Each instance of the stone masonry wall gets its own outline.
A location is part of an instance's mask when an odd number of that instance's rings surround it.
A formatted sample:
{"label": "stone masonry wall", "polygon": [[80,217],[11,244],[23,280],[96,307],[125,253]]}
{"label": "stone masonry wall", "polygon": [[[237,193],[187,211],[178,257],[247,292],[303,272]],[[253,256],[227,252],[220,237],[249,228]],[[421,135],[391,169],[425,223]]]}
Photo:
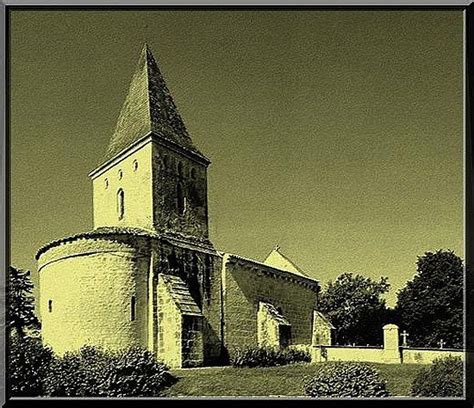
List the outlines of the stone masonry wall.
{"label": "stone masonry wall", "polygon": [[204,251],[193,249],[184,243],[174,244],[164,240],[160,245],[156,256],[157,260],[156,271],[157,275],[163,273],[180,276],[187,285],[193,298],[203,314],[202,331],[204,345],[204,360],[206,364],[211,364],[221,358],[221,294],[220,290],[221,274],[221,258],[211,249]]}
{"label": "stone masonry wall", "polygon": [[157,357],[171,368],[182,368],[182,316],[177,306],[174,302],[161,276],[158,279],[158,285],[157,289],[158,295],[158,337],[157,341],[158,347]]}
{"label": "stone masonry wall", "polygon": [[185,315],[181,317],[183,322],[182,331],[182,345],[183,367],[188,367],[201,366],[203,363],[203,349],[202,320],[201,316],[191,316]]}
{"label": "stone masonry wall", "polygon": [[[310,344],[312,339],[312,333],[313,311],[316,305],[317,296],[314,290],[289,280],[265,274],[255,264],[246,261],[238,262],[226,262],[230,258],[224,257],[225,266],[223,272],[225,278],[223,290],[224,314],[225,327],[224,332],[224,342],[229,353],[235,348],[240,348],[248,346],[257,346],[257,319],[258,305],[260,301],[268,302],[281,310],[283,315],[292,326],[292,344]],[[273,268],[266,267],[270,272]]]}
{"label": "stone masonry wall", "polygon": [[[151,177],[152,173],[151,154],[152,144],[150,143],[137,151],[126,156],[113,166],[93,179],[93,194],[94,228],[105,226],[138,227],[148,229],[153,229],[152,189]],[[120,188],[124,193],[124,211],[123,218],[119,220],[117,197]]]}
{"label": "stone masonry wall", "polygon": [[[63,243],[49,249],[40,256],[38,263],[40,282],[40,306],[42,325],[42,338],[44,343],[50,345],[56,353],[61,354],[69,350],[75,350],[86,344],[106,347],[110,349],[118,349],[134,345],[143,347],[147,346],[147,283],[149,264],[148,239],[141,237],[103,237],[94,239],[85,238]],[[132,296],[135,296],[135,320],[131,320]]]}
{"label": "stone masonry wall", "polygon": [[[196,162],[179,153],[173,151],[154,142],[153,147],[153,202],[154,224],[157,231],[171,231],[178,232],[204,239],[208,237],[207,177],[207,170],[205,165]],[[182,193],[185,199],[185,211],[181,216],[178,212],[178,192],[177,187],[179,183]]]}
{"label": "stone masonry wall", "polygon": [[259,302],[259,305],[257,315],[257,338],[258,346],[263,347],[280,347],[280,326],[278,322],[270,315],[262,302]]}
{"label": "stone masonry wall", "polygon": [[332,345],[331,330],[331,326],[316,312],[314,312],[314,317],[313,319],[314,323],[314,327],[312,345]]}

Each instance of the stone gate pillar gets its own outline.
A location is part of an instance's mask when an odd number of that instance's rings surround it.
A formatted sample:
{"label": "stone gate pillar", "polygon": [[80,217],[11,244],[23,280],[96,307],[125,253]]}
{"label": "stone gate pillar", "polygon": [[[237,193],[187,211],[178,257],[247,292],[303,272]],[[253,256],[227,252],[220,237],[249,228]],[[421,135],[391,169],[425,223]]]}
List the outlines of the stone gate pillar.
{"label": "stone gate pillar", "polygon": [[383,339],[384,342],[383,347],[383,363],[401,363],[401,360],[399,346],[399,327],[394,324],[388,324],[383,327],[384,334]]}

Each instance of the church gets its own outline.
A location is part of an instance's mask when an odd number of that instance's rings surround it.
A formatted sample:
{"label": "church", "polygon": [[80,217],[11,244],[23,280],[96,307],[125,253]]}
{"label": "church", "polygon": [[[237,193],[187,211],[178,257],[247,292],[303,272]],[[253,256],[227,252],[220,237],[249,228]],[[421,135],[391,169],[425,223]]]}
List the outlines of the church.
{"label": "church", "polygon": [[320,288],[318,281],[308,276],[276,246],[264,261],[257,261],[216,249],[210,240],[208,230],[207,172],[211,162],[194,144],[177,109],[157,63],[149,47],[144,45],[116,126],[102,163],[89,174],[93,189],[93,230],[50,242],[39,249],[36,255],[39,275],[39,301],[42,324],[42,341],[60,355],[88,344],[114,350],[135,346],[147,349],[168,365],[175,368],[217,364],[227,361],[235,350],[247,347],[308,347],[312,345],[330,344],[331,325],[317,309],[318,295]]}

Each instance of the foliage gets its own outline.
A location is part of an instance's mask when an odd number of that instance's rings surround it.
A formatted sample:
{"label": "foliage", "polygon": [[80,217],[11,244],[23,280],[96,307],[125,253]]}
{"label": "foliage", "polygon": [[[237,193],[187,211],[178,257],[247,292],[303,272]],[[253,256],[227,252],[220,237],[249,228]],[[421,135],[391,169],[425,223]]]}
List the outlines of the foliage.
{"label": "foliage", "polygon": [[243,349],[235,349],[229,362],[235,367],[266,367],[284,365],[299,362],[311,362],[311,357],[308,351],[292,348],[280,349],[268,347],[250,347]]}
{"label": "foliage", "polygon": [[449,356],[444,358],[438,358],[428,367],[421,369],[413,381],[412,386],[412,396],[435,397],[463,397],[463,377],[464,379],[463,360],[459,357]]}
{"label": "foliage", "polygon": [[35,329],[39,328],[39,322],[34,312],[34,298],[32,294],[33,285],[30,279],[30,272],[26,270],[22,270],[11,266],[8,269],[8,301],[7,324],[8,328],[21,337],[25,337],[25,332],[29,329]]}
{"label": "foliage", "polygon": [[386,382],[379,377],[379,372],[367,364],[354,362],[328,362],[317,365],[317,369],[315,376],[304,379],[304,386],[306,395],[313,397],[385,397],[390,395],[386,388]]}
{"label": "foliage", "polygon": [[39,340],[26,337],[13,336],[10,340],[8,358],[9,356],[8,375],[10,392],[12,396],[38,396],[43,395],[43,381],[53,357],[51,349],[43,346]]}
{"label": "foliage", "polygon": [[107,370],[107,396],[121,397],[126,396],[158,396],[162,394],[163,389],[173,384],[176,380],[174,376],[170,374],[167,367],[156,360],[152,353],[137,348],[133,348],[127,351],[119,353],[114,356],[113,362]]}
{"label": "foliage", "polygon": [[88,346],[84,346],[77,352],[66,352],[63,357],[55,358],[45,379],[45,389],[46,395],[55,396],[79,397],[92,396],[105,396],[102,392],[100,385],[105,383],[107,364],[110,357],[108,353],[100,349]]}
{"label": "foliage", "polygon": [[463,261],[451,251],[440,250],[436,252],[426,252],[422,257],[418,257],[417,266],[417,274],[398,294],[396,309],[403,327],[409,334],[409,344],[414,346],[437,347],[440,340],[444,340],[444,345],[450,347],[462,347],[463,343]]}
{"label": "foliage", "polygon": [[106,351],[102,349],[88,346],[84,346],[78,352],[68,352],[61,358],[56,358],[53,362],[45,381],[45,387],[46,395],[55,396],[94,397],[109,397],[160,396],[164,388],[174,383],[175,379],[169,372],[167,367],[156,360],[152,353],[136,348],[115,352]]}
{"label": "foliage", "polygon": [[381,295],[387,292],[390,286],[387,279],[383,276],[378,282],[358,274],[342,273],[334,282],[330,281],[325,291],[321,293],[319,301],[319,309],[336,328],[336,342],[340,344],[380,344],[382,340],[382,328],[386,321],[388,311],[384,299],[381,299]]}

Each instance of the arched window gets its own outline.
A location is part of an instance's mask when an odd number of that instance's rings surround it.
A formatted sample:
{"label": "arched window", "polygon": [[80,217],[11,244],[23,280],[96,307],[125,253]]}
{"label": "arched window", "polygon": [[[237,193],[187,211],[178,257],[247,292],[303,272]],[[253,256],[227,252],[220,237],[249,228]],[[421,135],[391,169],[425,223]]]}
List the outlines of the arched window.
{"label": "arched window", "polygon": [[191,179],[195,180],[196,178],[196,171],[193,167],[193,169],[191,169]]}
{"label": "arched window", "polygon": [[108,178],[105,178],[105,189],[107,189],[109,185],[109,183]]}
{"label": "arched window", "polygon": [[180,162],[178,164],[178,174],[181,178],[183,175],[183,164],[184,163]]}
{"label": "arched window", "polygon": [[48,310],[50,314],[52,312],[53,302],[51,299],[49,300],[48,301]]}
{"label": "arched window", "polygon": [[186,205],[185,206],[186,201],[183,190],[181,184],[178,184],[177,187],[177,208],[179,216],[184,214]]}
{"label": "arched window", "polygon": [[132,296],[131,299],[130,320],[133,321],[135,320],[136,316],[136,300],[135,296]]}
{"label": "arched window", "polygon": [[136,171],[138,170],[138,161],[135,159],[133,162],[133,170]]}
{"label": "arched window", "polygon": [[121,220],[123,218],[124,214],[124,191],[121,189],[119,189],[117,195],[117,211],[119,220]]}

